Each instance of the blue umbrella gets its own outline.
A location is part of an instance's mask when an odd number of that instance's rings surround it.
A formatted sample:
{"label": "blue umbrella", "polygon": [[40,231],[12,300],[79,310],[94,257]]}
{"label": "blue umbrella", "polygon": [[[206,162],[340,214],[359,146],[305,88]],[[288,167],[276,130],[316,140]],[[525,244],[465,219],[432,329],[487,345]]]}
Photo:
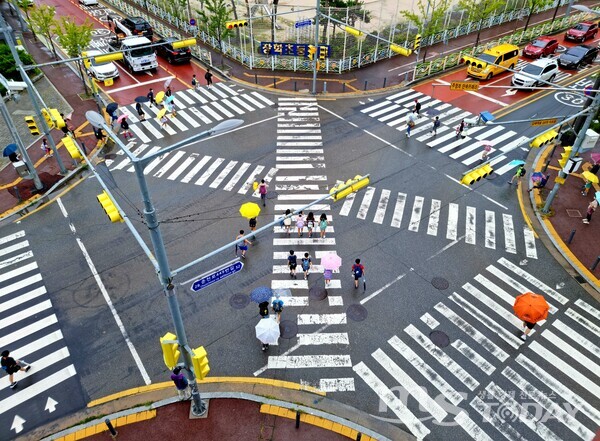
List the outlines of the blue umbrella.
{"label": "blue umbrella", "polygon": [[511,162],[510,160],[509,166],[519,166],[525,164],[525,161],[521,160],[512,160]]}
{"label": "blue umbrella", "polygon": [[173,96],[170,96],[166,97],[164,101],[166,102],[164,103],[170,103],[174,100]]}
{"label": "blue umbrella", "polygon": [[11,144],[7,145],[3,151],[3,156],[7,157],[16,152],[18,148],[16,144],[12,143],[14,144]]}
{"label": "blue umbrella", "polygon": [[269,301],[273,295],[273,294],[272,290],[268,287],[264,286],[262,286],[255,288],[250,294],[250,298],[253,302],[260,303],[267,301]]}
{"label": "blue umbrella", "polygon": [[110,103],[106,106],[106,111],[108,115],[112,115],[117,109],[118,108],[118,104],[114,102]]}
{"label": "blue umbrella", "polygon": [[595,194],[595,198],[600,204],[600,191],[597,191]]}

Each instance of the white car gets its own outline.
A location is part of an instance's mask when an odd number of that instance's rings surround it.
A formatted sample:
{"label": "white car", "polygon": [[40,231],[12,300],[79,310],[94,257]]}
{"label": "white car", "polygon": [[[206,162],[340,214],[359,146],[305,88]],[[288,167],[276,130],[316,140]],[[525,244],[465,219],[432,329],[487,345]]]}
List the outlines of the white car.
{"label": "white car", "polygon": [[[86,68],[95,79],[100,80],[104,80],[110,78],[119,78],[119,72],[116,65],[110,61],[102,63],[97,63],[93,58],[84,59],[84,64]],[[82,52],[82,56],[89,57],[95,57],[98,56],[106,54],[102,52],[97,50],[89,50],[85,52]]]}
{"label": "white car", "polygon": [[99,5],[98,4],[98,0],[79,0],[79,3],[85,6]]}
{"label": "white car", "polygon": [[554,58],[542,58],[528,64],[512,77],[511,84],[519,88],[531,88],[537,86],[547,86],[543,81],[552,82],[555,78],[559,71],[558,61]]}

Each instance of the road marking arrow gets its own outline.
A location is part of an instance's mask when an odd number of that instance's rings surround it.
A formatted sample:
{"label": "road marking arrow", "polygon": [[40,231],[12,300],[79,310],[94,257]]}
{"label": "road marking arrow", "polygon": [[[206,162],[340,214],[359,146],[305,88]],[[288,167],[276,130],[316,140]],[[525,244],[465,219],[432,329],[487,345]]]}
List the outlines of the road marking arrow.
{"label": "road marking arrow", "polygon": [[524,266],[527,265],[528,261],[527,259],[524,259],[520,261],[519,264],[520,266]]}
{"label": "road marking arrow", "polygon": [[558,289],[556,290],[563,288],[565,284],[564,282],[561,282],[557,284],[556,285],[555,289]]}
{"label": "road marking arrow", "polygon": [[26,420],[17,415],[15,415],[11,428],[11,430],[15,430],[16,433],[20,433],[23,429],[23,424]]}
{"label": "road marking arrow", "polygon": [[50,414],[56,410],[57,401],[53,400],[50,396],[48,399],[44,410],[48,410]]}
{"label": "road marking arrow", "polygon": [[359,101],[359,104],[364,105],[365,103],[363,101]]}
{"label": "road marking arrow", "polygon": [[513,95],[517,93],[517,89],[509,89],[501,96],[508,96]]}

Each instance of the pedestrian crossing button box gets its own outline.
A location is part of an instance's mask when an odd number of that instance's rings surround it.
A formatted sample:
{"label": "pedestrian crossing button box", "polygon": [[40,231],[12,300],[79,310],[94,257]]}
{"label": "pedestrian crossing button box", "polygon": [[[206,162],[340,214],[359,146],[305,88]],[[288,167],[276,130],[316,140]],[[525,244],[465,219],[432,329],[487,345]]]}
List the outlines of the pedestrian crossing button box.
{"label": "pedestrian crossing button box", "polygon": [[15,161],[17,162],[12,162],[13,166],[14,166],[17,173],[20,177],[25,178],[29,176],[29,171],[27,165],[22,161]]}
{"label": "pedestrian crossing button box", "polygon": [[580,153],[583,152],[593,149],[596,145],[600,136],[600,135],[593,130],[589,128],[586,132],[586,134],[582,144],[580,148]]}

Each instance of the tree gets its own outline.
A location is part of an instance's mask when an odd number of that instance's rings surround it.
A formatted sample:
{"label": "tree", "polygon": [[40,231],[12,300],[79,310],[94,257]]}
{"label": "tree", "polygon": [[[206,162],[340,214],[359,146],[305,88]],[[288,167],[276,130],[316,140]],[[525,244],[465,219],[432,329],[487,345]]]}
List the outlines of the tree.
{"label": "tree", "polygon": [[523,32],[527,30],[532,15],[536,13],[542,8],[553,3],[554,0],[525,0],[525,4],[529,11],[529,12]]}
{"label": "tree", "polygon": [[29,21],[28,23],[32,30],[45,37],[49,43],[56,59],[58,58],[54,44],[53,39],[57,22],[55,19],[56,12],[55,7],[42,4],[33,7],[29,15]]}
{"label": "tree", "polygon": [[221,53],[221,65],[223,65],[223,40],[231,36],[232,31],[226,27],[226,22],[230,20],[230,12],[224,0],[205,0],[205,9],[196,11],[199,15],[202,21],[206,24],[208,33],[210,35],[217,39],[218,48]]}
{"label": "tree", "polygon": [[[444,27],[444,19],[447,12],[450,7],[450,0],[445,0],[418,0],[417,6],[419,14],[411,11],[401,11],[400,14],[402,15],[417,27],[418,29],[417,33],[421,34],[422,39],[426,40],[431,36],[440,32]],[[424,47],[423,61],[425,60],[427,52],[427,46]]]}
{"label": "tree", "polygon": [[[82,50],[86,49],[92,40],[93,25],[87,18],[83,25],[77,25],[70,17],[62,16],[56,27],[56,30],[58,34],[58,39],[61,45],[65,50],[69,57],[73,58],[80,57]],[[85,92],[88,93],[85,77],[83,72],[81,60],[77,60],[77,64],[84,87]]]}
{"label": "tree", "polygon": [[[19,81],[23,81],[22,80],[20,73],[17,68],[16,62],[8,45],[4,44],[0,44],[0,72],[8,79]],[[29,54],[19,49],[17,50],[18,54],[21,61],[24,65],[31,65],[34,63],[33,60]]]}
{"label": "tree", "polygon": [[[17,6],[21,9],[25,11],[26,18],[26,22],[29,23],[30,19],[29,10],[32,5],[30,1],[31,0],[16,0]],[[37,37],[33,29],[31,29],[33,36],[35,41],[37,41]]]}
{"label": "tree", "polygon": [[[364,8],[364,1],[358,0],[320,0],[323,9],[335,8],[331,12],[331,17],[342,22],[347,23],[350,27],[355,27],[357,21],[364,21],[364,23],[369,23],[371,19],[371,12]],[[327,21],[324,21],[323,28],[323,39],[327,40]],[[336,29],[339,24],[335,22],[331,22],[334,35]]]}
{"label": "tree", "polygon": [[460,8],[466,11],[469,18],[472,22],[477,22],[477,35],[474,47],[477,48],[480,40],[481,29],[483,22],[496,12],[499,9],[505,5],[506,0],[459,0],[458,4]]}

